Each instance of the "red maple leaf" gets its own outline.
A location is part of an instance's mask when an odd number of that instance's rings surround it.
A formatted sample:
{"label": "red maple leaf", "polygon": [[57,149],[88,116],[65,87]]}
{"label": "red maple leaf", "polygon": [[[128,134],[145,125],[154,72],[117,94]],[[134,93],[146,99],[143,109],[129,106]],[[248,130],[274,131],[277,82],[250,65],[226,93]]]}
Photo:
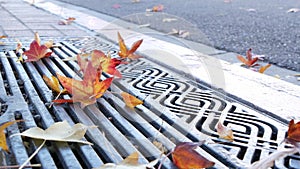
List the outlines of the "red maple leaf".
{"label": "red maple leaf", "polygon": [[97,98],[100,98],[109,87],[112,82],[113,78],[108,78],[102,81],[98,80],[100,79],[101,72],[96,69],[96,68],[92,66],[92,62],[88,61],[84,74],[84,77],[82,81],[71,78],[70,78],[57,74],[57,76],[59,80],[65,89],[71,94],[72,94],[72,99],[70,100],[66,100],[62,99],[54,100],[53,102],[59,103],[68,102],[80,102],[82,108],[88,105],[95,103]]}
{"label": "red maple leaf", "polygon": [[40,45],[35,39],[30,45],[30,49],[24,52],[24,55],[28,56],[27,57],[26,61],[25,62],[37,61],[42,58],[51,56],[52,51],[46,46],[44,45]]}

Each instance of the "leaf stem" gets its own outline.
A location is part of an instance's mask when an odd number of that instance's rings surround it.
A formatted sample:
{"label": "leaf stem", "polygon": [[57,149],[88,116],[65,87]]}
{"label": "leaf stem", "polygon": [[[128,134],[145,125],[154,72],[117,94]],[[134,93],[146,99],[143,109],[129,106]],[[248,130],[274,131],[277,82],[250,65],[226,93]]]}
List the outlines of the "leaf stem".
{"label": "leaf stem", "polygon": [[21,166],[18,168],[20,169],[24,168],[29,161],[36,155],[43,146],[45,144],[46,140],[43,141],[43,142],[35,151]]}

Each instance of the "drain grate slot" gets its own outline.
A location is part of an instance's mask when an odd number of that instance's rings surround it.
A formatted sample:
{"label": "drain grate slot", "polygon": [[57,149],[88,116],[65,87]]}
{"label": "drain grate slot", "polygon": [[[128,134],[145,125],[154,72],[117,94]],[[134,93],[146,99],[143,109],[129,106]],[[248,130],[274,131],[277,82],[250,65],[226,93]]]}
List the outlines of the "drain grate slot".
{"label": "drain grate slot", "polygon": [[[50,90],[41,77],[45,75],[49,77],[58,73],[66,76],[80,79],[82,75],[75,60],[65,61],[61,59],[75,57],[83,47],[89,52],[93,49],[97,48],[105,52],[112,51],[112,57],[117,55],[115,45],[102,39],[87,37],[88,38],[66,40],[59,44],[50,58],[46,58],[34,63],[22,63],[16,62],[16,57],[13,51],[7,52],[0,52],[0,92],[7,94],[0,96],[1,108],[1,117],[8,119],[21,118],[26,120],[18,125],[11,126],[7,131],[13,131],[7,135],[20,132],[35,126],[46,128],[55,122],[65,120],[71,125],[79,122],[87,125],[99,127],[88,129],[85,139],[93,143],[93,146],[70,143],[60,143],[47,141],[45,146],[31,162],[42,164],[43,168],[88,168],[97,167],[108,162],[118,163],[134,151],[138,151],[141,155],[140,162],[145,163],[159,157],[162,150],[166,153],[171,151],[177,142],[184,141],[198,141],[209,138],[214,142],[219,144],[210,144],[201,146],[199,150],[202,154],[216,162],[215,168],[245,168],[245,166],[265,157],[277,149],[281,142],[285,137],[288,124],[264,115],[257,110],[248,107],[230,98],[220,95],[203,84],[194,82],[179,75],[153,62],[143,58],[117,67],[123,75],[123,79],[115,79],[109,90],[113,93],[106,92],[95,104],[82,109],[78,104],[55,104],[49,109],[50,102],[58,95]],[[40,143],[35,140],[15,136],[8,139],[12,150],[12,163],[22,164]],[[233,129],[235,138],[234,142],[226,142],[218,138],[215,127],[219,120]],[[120,95],[121,91],[128,92],[143,100],[144,104],[132,109],[126,107]],[[299,153],[277,161],[274,168],[295,168],[300,161]],[[176,168],[172,162],[171,157],[167,157],[163,164],[163,168]],[[161,143],[163,148],[156,146],[155,142]],[[68,99],[71,95],[64,95],[63,98]],[[109,76],[104,74],[102,80]],[[28,148],[23,145],[28,142]]]}

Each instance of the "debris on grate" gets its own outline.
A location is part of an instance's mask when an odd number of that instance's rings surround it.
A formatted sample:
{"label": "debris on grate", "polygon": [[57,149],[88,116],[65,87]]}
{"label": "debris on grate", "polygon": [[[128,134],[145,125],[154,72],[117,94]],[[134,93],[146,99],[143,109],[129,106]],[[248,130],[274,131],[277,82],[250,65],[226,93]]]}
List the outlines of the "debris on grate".
{"label": "debris on grate", "polygon": [[[33,63],[29,62],[23,63],[15,62],[16,58],[14,51],[0,52],[0,92],[5,94],[0,96],[1,110],[1,116],[7,120],[20,119],[25,120],[19,125],[12,125],[8,130],[10,135],[21,132],[29,128],[37,126],[44,129],[56,122],[66,120],[71,126],[78,122],[88,125],[95,125],[99,128],[89,128],[84,138],[95,145],[85,145],[74,143],[60,143],[48,141],[30,163],[41,163],[43,168],[87,168],[98,167],[107,162],[118,163],[135,151],[139,152],[141,156],[139,162],[146,163],[160,157],[162,151],[166,153],[171,151],[179,141],[191,141],[195,142],[208,138],[213,142],[222,144],[205,144],[196,150],[217,164],[213,168],[244,168],[249,164],[265,157],[270,153],[276,150],[281,142],[285,138],[286,124],[264,115],[214,91],[208,87],[185,78],[155,63],[144,58],[139,59],[118,67],[122,74],[122,79],[115,79],[108,92],[98,99],[96,104],[90,105],[83,109],[77,104],[55,104],[49,109],[49,105],[55,96],[42,79],[43,74],[49,77],[57,73],[70,77],[80,76],[78,64],[72,60],[64,62],[63,59],[76,56],[82,48],[87,50],[99,49],[106,52],[110,51],[113,58],[117,53],[117,49],[114,44],[95,37],[87,37],[79,39],[66,39],[55,48],[51,58],[46,58]],[[11,159],[10,164],[22,164],[40,144],[41,141],[17,136],[8,138],[11,152]],[[220,119],[225,126],[233,126],[234,142],[225,142],[218,137],[215,127]],[[132,109],[126,106],[120,95],[114,94],[122,91],[129,93],[144,101],[144,104]],[[277,168],[291,168],[300,162],[300,156],[297,154],[278,160],[275,164]],[[171,157],[167,157],[162,164],[164,168],[176,168],[172,162]],[[109,76],[104,74],[104,78]],[[68,94],[64,98],[69,98]]]}

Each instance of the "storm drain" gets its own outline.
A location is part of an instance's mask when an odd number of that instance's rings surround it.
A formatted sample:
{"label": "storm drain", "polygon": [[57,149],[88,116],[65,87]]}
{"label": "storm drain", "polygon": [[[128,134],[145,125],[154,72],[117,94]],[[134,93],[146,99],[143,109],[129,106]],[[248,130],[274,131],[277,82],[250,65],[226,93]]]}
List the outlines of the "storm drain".
{"label": "storm drain", "polygon": [[[16,119],[24,119],[25,121],[8,128],[8,136],[35,126],[46,128],[55,122],[66,120],[71,125],[80,122],[87,125],[97,125],[98,128],[88,129],[85,139],[93,143],[93,146],[70,143],[48,142],[30,163],[41,163],[43,168],[87,168],[98,167],[107,162],[118,163],[134,151],[138,151],[142,156],[140,163],[146,163],[159,157],[162,151],[166,153],[172,150],[179,141],[191,141],[195,142],[205,139],[210,139],[213,144],[206,144],[197,149],[201,154],[214,161],[216,165],[211,168],[244,168],[249,164],[266,157],[277,149],[284,138],[287,130],[287,124],[248,107],[230,98],[223,96],[204,85],[183,77],[155,63],[143,58],[139,59],[118,67],[123,77],[119,79],[115,79],[108,92],[94,104],[81,109],[78,104],[53,105],[50,109],[49,105],[54,96],[52,92],[43,81],[42,74],[49,77],[57,73],[71,77],[80,76],[78,66],[75,61],[63,61],[63,59],[76,56],[80,49],[90,50],[99,49],[106,52],[110,51],[112,56],[116,55],[117,49],[115,45],[102,39],[93,37],[65,40],[55,48],[51,58],[46,58],[34,63],[22,63],[16,62],[15,53],[11,51],[0,52],[1,57],[0,62],[1,75],[0,80],[1,122]],[[8,139],[11,152],[4,160],[9,164],[22,164],[40,143],[40,141],[16,136]],[[298,153],[276,161],[274,168],[300,168],[300,157]],[[218,138],[215,127],[218,121],[233,129],[235,140],[231,142],[227,142]],[[126,91],[142,99],[144,103],[133,110],[128,108],[117,93]],[[163,163],[163,168],[175,168],[170,157],[166,157]],[[159,147],[154,143],[161,143],[163,148]],[[105,73],[103,78],[108,77]]]}

